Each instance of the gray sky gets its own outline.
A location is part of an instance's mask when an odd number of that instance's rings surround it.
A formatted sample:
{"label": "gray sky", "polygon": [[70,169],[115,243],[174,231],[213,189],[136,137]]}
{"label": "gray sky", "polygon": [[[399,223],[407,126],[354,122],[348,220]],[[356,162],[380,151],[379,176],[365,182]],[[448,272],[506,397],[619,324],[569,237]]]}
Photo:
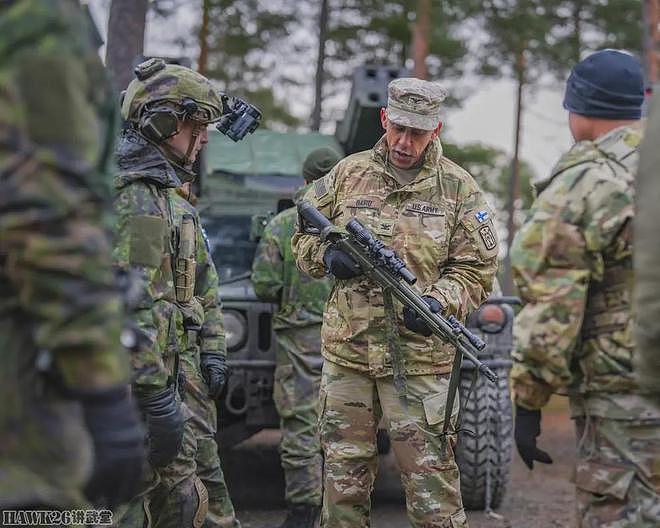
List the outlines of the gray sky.
{"label": "gray sky", "polygon": [[[461,108],[449,110],[446,121],[447,136],[457,143],[479,142],[500,148],[509,153],[513,152],[514,130],[514,111],[516,92],[515,83],[509,80],[479,79],[480,86],[472,91],[472,95],[465,99]],[[567,114],[561,105],[563,87],[558,82],[541,89],[527,90],[525,94],[525,111],[522,132],[522,157],[531,163],[538,178],[546,175],[562,152],[569,148],[572,142],[567,124]],[[181,55],[181,47],[171,43],[183,39],[191,34],[197,22],[198,11],[190,8],[198,2],[187,1],[186,9],[176,14],[176,21],[150,20],[147,25],[145,40],[145,52],[149,55]],[[108,11],[110,0],[88,0],[89,4],[102,34],[106,34]],[[297,94],[295,99],[301,101],[301,107],[291,109],[297,113],[307,114],[311,108],[312,90],[310,85],[309,94]],[[188,52],[194,58],[197,50],[191,48]],[[349,93],[344,96],[347,102]]]}

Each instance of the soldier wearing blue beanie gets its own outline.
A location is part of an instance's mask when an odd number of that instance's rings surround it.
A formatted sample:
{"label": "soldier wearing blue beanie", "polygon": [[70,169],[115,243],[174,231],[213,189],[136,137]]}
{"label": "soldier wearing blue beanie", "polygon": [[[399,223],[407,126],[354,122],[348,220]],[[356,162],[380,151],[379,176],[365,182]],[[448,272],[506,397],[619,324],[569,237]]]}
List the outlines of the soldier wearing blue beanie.
{"label": "soldier wearing blue beanie", "polygon": [[567,82],[563,107],[571,112],[585,116],[610,120],[635,120],[641,118],[641,107],[644,100],[644,83],[641,63],[637,58],[627,52],[611,49],[607,49],[595,53],[578,63],[573,69]]}
{"label": "soldier wearing blue beanie", "polygon": [[577,527],[611,526],[660,527],[660,457],[657,440],[660,436],[660,399],[639,384],[639,369],[635,361],[638,350],[633,332],[634,321],[631,300],[634,208],[634,177],[637,167],[642,130],[640,122],[643,93],[642,67],[636,58],[622,51],[604,50],[593,54],[575,66],[567,82],[564,106],[569,112],[569,126],[576,142],[537,187],[540,191],[526,221],[517,234],[510,251],[513,277],[524,304],[515,321],[516,345],[511,376],[516,412],[515,439],[519,454],[531,470],[536,463],[552,464],[552,449],[545,453],[537,443],[541,428],[541,411],[553,393],[567,392],[578,441],[575,472]]}

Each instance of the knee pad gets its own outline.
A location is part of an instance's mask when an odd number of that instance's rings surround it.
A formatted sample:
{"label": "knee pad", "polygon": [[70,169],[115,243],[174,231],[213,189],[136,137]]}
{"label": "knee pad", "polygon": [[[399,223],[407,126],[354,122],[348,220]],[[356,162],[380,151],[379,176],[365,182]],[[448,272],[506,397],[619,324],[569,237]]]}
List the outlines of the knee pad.
{"label": "knee pad", "polygon": [[194,481],[195,496],[197,500],[197,507],[193,516],[193,528],[201,528],[206,518],[208,511],[209,498],[208,497],[208,491],[199,477],[195,476]]}

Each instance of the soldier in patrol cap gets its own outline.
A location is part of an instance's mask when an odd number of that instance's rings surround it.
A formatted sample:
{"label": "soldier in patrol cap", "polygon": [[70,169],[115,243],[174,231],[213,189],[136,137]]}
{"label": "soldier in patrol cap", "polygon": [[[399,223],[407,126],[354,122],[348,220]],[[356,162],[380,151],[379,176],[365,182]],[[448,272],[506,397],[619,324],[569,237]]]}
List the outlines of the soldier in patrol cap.
{"label": "soldier in patrol cap", "polygon": [[[336,281],[325,310],[322,331],[323,370],[320,397],[320,438],[325,457],[321,527],[363,527],[369,525],[370,497],[377,466],[376,434],[381,417],[387,426],[406,492],[408,518],[413,526],[468,526],[459,487],[459,474],[453,451],[456,438],[452,428],[448,438],[442,436],[448,381],[455,353],[452,346],[432,334],[423,321],[365,278],[358,266],[347,254],[300,228],[291,241],[299,269],[314,277],[334,274]],[[380,111],[385,134],[373,149],[346,157],[325,177],[317,181],[305,197],[341,228],[354,217],[394,249],[417,277],[416,286],[433,311],[463,318],[488,298],[496,269],[498,246],[491,212],[479,187],[467,172],[443,156],[439,137],[444,91],[435,83],[409,77],[390,82],[388,106]],[[395,387],[393,376],[406,378],[405,388]]]}
{"label": "soldier in patrol cap", "polygon": [[[118,172],[115,179],[118,234],[115,246],[115,265],[140,275],[143,289],[141,299],[132,315],[136,325],[146,335],[134,356],[133,391],[144,415],[148,430],[150,468],[144,493],[134,499],[119,525],[123,527],[142,527],[146,517],[151,527],[185,528],[207,526],[236,526],[232,507],[229,518],[207,517],[208,491],[196,472],[200,446],[194,425],[197,417],[182,401],[179,394],[191,389],[183,374],[195,371],[181,364],[191,360],[198,369],[200,358],[189,354],[199,355],[199,346],[213,358],[201,359],[201,372],[214,396],[220,392],[227,375],[223,347],[219,340],[223,331],[216,304],[212,323],[205,321],[204,295],[196,286],[198,254],[203,249],[198,218],[185,201],[176,194],[176,189],[194,178],[193,163],[208,137],[207,126],[220,120],[224,112],[223,100],[205,77],[185,67],[165,63],[159,59],[151,59],[136,67],[136,78],[129,84],[122,103],[122,117],[128,122],[117,148]],[[214,342],[214,347],[204,342],[206,338]],[[199,270],[208,270],[200,261]],[[204,278],[214,279],[204,271]]]}
{"label": "soldier in patrol cap", "polygon": [[569,112],[569,126],[576,143],[559,161],[546,180],[538,186],[540,192],[511,249],[514,277],[525,306],[517,316],[515,329],[517,346],[511,375],[516,407],[515,438],[519,453],[531,470],[535,462],[552,463],[549,454],[536,447],[542,409],[554,391],[568,392],[572,416],[575,421],[578,444],[575,482],[577,490],[578,526],[653,527],[660,525],[660,402],[657,396],[657,377],[653,388],[640,386],[635,366],[636,348],[631,307],[634,200],[634,176],[637,169],[642,132],[640,122],[644,91],[640,60],[621,50],[604,50],[588,56],[574,67],[566,85],[564,106]]}
{"label": "soldier in patrol cap", "polygon": [[[323,459],[318,438],[318,399],[322,363],[320,338],[323,309],[332,285],[331,277],[315,280],[297,270],[291,250],[291,238],[295,232],[297,213],[295,206],[278,213],[267,225],[258,246],[252,269],[252,282],[256,293],[261,299],[278,303],[278,309],[273,321],[277,342],[277,365],[275,373],[274,401],[280,417],[282,436],[280,447],[281,462],[285,475],[286,486],[285,495],[288,511],[286,520],[279,528],[313,528],[320,508],[321,500]],[[327,174],[341,158],[332,148],[322,147],[311,152],[304,161],[302,170],[306,185],[297,192],[294,200],[298,202],[312,183]]]}

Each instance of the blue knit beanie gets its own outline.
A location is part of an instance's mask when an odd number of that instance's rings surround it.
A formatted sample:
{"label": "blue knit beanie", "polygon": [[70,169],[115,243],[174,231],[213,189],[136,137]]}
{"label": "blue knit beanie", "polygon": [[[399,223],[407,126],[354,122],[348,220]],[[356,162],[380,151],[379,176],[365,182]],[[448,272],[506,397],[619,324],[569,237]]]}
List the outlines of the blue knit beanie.
{"label": "blue knit beanie", "polygon": [[589,117],[616,120],[629,120],[640,119],[642,105],[644,101],[644,82],[642,69],[639,59],[624,51],[606,49],[595,53],[578,63],[573,69],[567,81],[563,107],[571,112]]}

